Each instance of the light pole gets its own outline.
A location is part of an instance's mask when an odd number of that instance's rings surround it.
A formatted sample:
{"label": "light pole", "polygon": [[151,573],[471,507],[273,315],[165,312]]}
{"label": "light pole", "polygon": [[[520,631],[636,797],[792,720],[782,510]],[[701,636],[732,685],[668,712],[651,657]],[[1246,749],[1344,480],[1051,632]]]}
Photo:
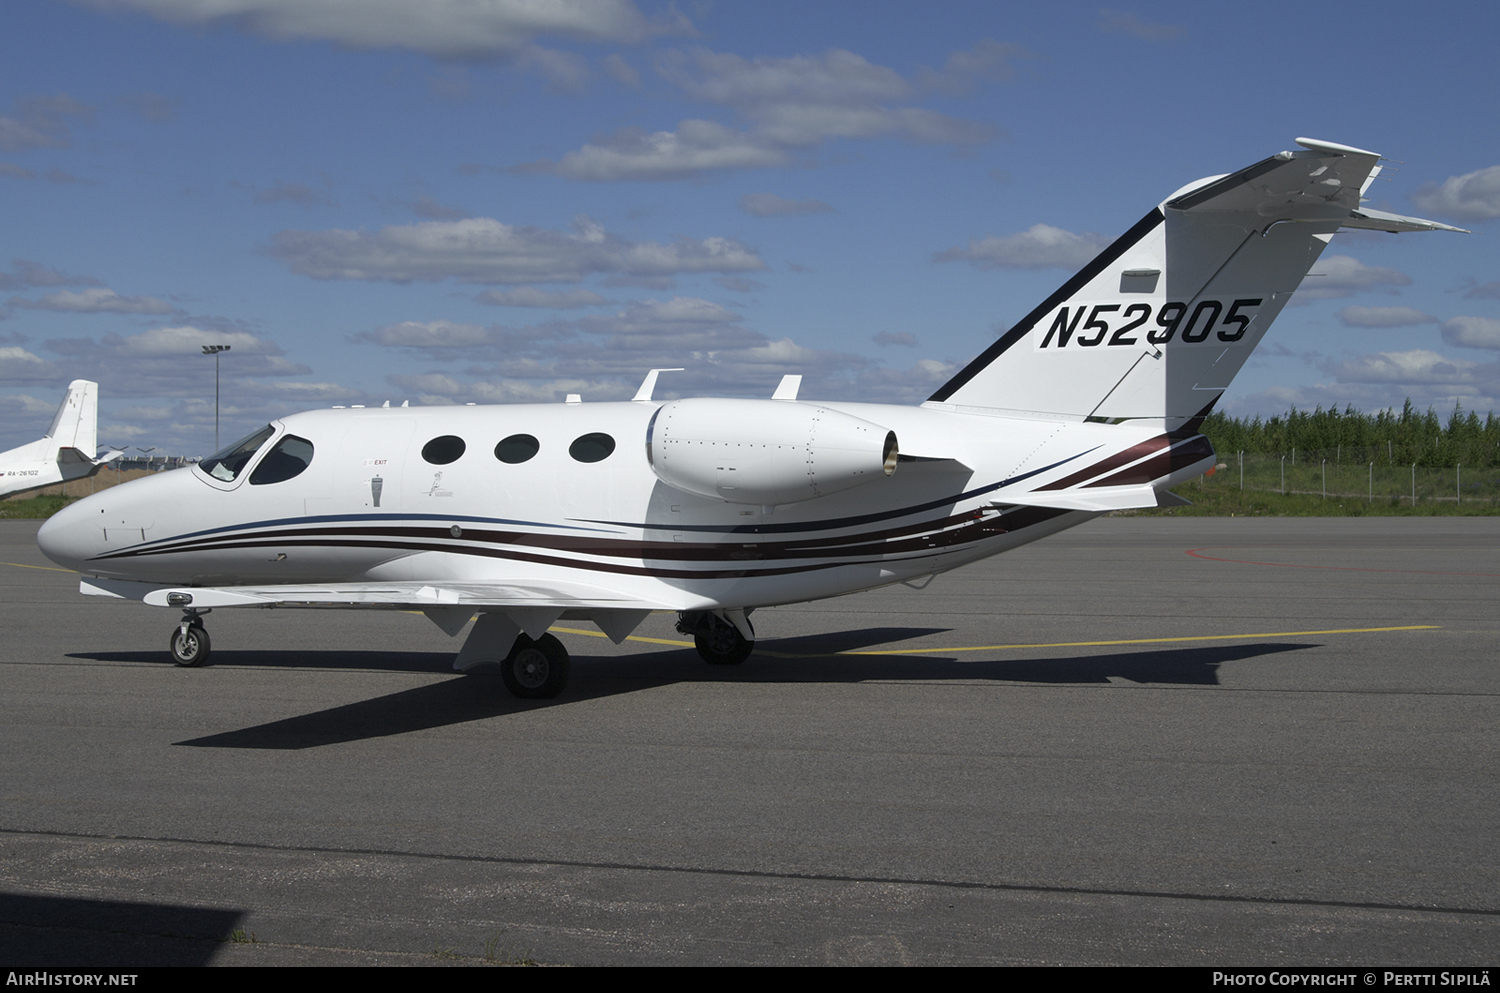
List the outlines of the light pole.
{"label": "light pole", "polygon": [[214,452],[219,451],[219,416],[220,394],[219,359],[219,353],[230,350],[231,345],[201,345],[203,354],[215,356],[215,441]]}

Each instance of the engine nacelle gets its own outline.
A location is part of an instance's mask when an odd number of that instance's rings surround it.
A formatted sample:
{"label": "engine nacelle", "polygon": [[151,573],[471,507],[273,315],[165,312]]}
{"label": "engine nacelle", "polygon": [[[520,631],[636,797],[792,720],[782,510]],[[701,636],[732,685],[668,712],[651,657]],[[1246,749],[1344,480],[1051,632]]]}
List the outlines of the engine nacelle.
{"label": "engine nacelle", "polygon": [[670,402],[659,408],[647,427],[646,454],[654,473],[666,484],[688,493],[734,503],[772,505],[796,503],[889,477],[896,469],[898,450],[896,433],[868,421],[815,404],[776,400],[695,398]]}

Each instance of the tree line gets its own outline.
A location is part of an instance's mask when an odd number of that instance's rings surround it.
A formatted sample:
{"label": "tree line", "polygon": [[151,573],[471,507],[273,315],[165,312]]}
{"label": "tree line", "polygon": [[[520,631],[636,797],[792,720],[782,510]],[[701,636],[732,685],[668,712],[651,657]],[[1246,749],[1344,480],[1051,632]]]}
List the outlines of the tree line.
{"label": "tree line", "polygon": [[1485,467],[1500,465],[1500,420],[1493,411],[1483,417],[1456,404],[1445,424],[1433,408],[1418,412],[1408,398],[1399,413],[1393,408],[1366,414],[1349,405],[1342,409],[1317,407],[1311,412],[1294,408],[1284,415],[1240,419],[1215,411],[1205,420],[1202,430],[1222,458],[1241,451],[1257,454],[1303,457],[1355,462],[1371,462],[1428,467],[1468,466]]}

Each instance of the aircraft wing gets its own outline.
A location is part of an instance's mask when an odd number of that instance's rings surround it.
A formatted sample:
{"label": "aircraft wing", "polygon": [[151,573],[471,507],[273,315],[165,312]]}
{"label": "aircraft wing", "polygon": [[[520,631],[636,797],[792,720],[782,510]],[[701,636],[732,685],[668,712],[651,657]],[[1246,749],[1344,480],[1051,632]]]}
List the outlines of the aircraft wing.
{"label": "aircraft wing", "polygon": [[89,577],[80,580],[81,594],[138,600],[154,606],[207,608],[249,606],[272,607],[360,607],[421,610],[448,607],[475,609],[481,608],[591,610],[679,610],[681,605],[632,597],[602,587],[562,581],[545,581],[527,585],[465,582],[443,583],[438,585],[413,582],[282,585],[216,587],[168,586],[140,582]]}

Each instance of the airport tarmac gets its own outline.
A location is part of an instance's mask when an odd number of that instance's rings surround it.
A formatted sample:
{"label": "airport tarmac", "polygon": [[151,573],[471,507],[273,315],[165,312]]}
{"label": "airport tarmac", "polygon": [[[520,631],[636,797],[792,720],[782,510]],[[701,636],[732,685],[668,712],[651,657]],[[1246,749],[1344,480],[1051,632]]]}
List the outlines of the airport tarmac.
{"label": "airport tarmac", "polygon": [[215,652],[204,669],[176,669],[165,652],[176,612],[89,598],[35,549],[36,522],[0,521],[0,965],[361,964],[846,964],[1496,965],[1500,955],[1500,518],[1225,519],[1105,518],[930,582],[756,613],[758,652],[742,667],[707,667],[660,614],[618,648],[583,623],[559,625],[574,661],[572,686],[557,701],[516,702],[495,677],[449,671],[458,644],[421,617],[402,613],[216,610],[207,620]]}

